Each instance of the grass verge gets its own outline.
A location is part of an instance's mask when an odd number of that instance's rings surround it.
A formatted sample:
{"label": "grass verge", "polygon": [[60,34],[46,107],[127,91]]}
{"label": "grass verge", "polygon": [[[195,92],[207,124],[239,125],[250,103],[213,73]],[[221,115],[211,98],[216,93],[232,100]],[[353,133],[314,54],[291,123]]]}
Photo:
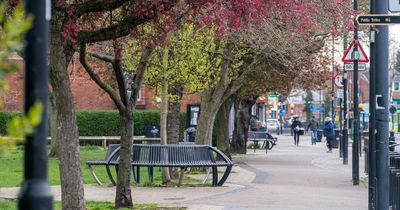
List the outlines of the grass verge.
{"label": "grass verge", "polygon": [[[0,164],[1,168],[0,173],[0,187],[17,187],[21,185],[23,178],[23,147],[16,147],[18,148],[11,149],[7,151],[0,156]],[[86,165],[85,162],[89,160],[100,160],[105,158],[106,151],[100,147],[94,146],[82,146],[80,151],[81,165],[83,173],[83,180],[85,184],[96,184],[90,173],[89,169]],[[49,158],[48,167],[48,178],[51,185],[60,185],[59,172],[59,162],[57,158]],[[136,185],[143,186],[161,186],[161,168],[154,168],[154,180],[151,184],[147,180],[147,169],[143,166],[140,173],[141,175],[141,183]],[[111,183],[107,177],[104,166],[95,166],[95,172],[99,179],[106,185],[111,185]],[[201,181],[191,178],[188,176],[184,176],[183,185],[201,185]],[[172,186],[176,186],[178,180],[174,180],[169,184]],[[113,171],[115,180],[116,178],[115,171]]]}
{"label": "grass verge", "polygon": [[[114,203],[108,202],[88,201],[86,201],[86,204],[87,210],[108,210],[115,209]],[[184,210],[187,208],[183,207],[161,207],[156,204],[134,204],[134,209],[141,210]],[[16,210],[17,208],[17,204],[15,199],[2,199],[4,200],[0,200],[0,209],[3,210]],[[57,210],[61,210],[61,202],[55,200],[54,205],[54,209]]]}

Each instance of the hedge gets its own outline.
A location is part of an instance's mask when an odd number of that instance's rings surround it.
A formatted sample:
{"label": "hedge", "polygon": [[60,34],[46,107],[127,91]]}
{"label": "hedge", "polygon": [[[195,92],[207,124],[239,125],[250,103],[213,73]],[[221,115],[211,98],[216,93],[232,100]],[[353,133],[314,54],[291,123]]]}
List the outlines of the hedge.
{"label": "hedge", "polygon": [[22,112],[10,111],[8,112],[0,112],[0,133],[1,135],[5,135],[7,130],[7,126],[6,128],[7,123],[12,117],[17,116],[17,115],[22,116]]}
{"label": "hedge", "polygon": [[[77,122],[80,136],[118,136],[120,127],[119,124],[119,114],[117,110],[82,110],[77,112]],[[160,117],[159,111],[139,110],[141,111],[135,111],[134,116],[134,135],[145,135],[145,125],[159,125]],[[0,132],[3,136],[6,132],[6,127],[7,121],[11,119],[13,116],[23,114],[20,112],[0,112]],[[180,115],[181,126],[180,127],[180,135],[182,135],[184,130],[186,127],[186,112],[181,112]]]}

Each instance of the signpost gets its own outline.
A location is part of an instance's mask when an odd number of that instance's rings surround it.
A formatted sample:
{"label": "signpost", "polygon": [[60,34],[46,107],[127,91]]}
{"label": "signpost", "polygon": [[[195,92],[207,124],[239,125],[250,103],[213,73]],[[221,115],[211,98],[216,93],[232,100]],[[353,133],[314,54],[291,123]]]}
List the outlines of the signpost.
{"label": "signpost", "polygon": [[[368,56],[366,54],[360,42],[360,41],[353,40],[348,47],[345,52],[343,57],[342,58],[342,62],[349,63],[353,63],[351,62],[357,61],[360,63],[365,63],[369,62]],[[357,50],[355,50],[355,45],[357,48]]]}
{"label": "signpost", "polygon": [[334,79],[334,82],[337,87],[342,88],[343,86],[343,76],[341,75],[336,75]]}
{"label": "signpost", "polygon": [[342,89],[337,89],[336,96],[338,98],[343,99],[344,97],[344,90]]}
{"label": "signpost", "polygon": [[375,15],[373,14],[370,14],[366,15],[359,15],[357,18],[357,22],[361,25],[383,25],[400,24],[400,15],[395,15],[379,14]]}
{"label": "signpost", "polygon": [[[352,71],[354,70],[354,66],[353,63],[344,63],[344,67],[345,71]],[[366,64],[364,63],[359,63],[358,67],[358,71],[366,71]]]}
{"label": "signpost", "polygon": [[282,95],[280,93],[276,92],[269,92],[267,95],[268,99],[280,99],[278,98]]}
{"label": "signpost", "polygon": [[398,0],[389,0],[389,9],[392,13],[396,12],[400,12],[400,1]]}
{"label": "signpost", "polygon": [[[383,209],[389,209],[389,166],[388,162],[389,142],[389,110],[388,112],[389,104],[389,96],[388,92],[389,76],[388,69],[389,71],[389,42],[388,44],[389,37],[389,33],[387,24],[377,24],[376,30],[378,32],[374,34],[375,46],[374,61],[375,59],[375,97],[370,101],[375,104],[375,110],[370,110],[375,112],[375,139],[376,145],[374,149],[376,159],[375,160],[376,169],[375,180],[375,202],[374,209],[380,210]],[[374,13],[381,14],[388,14],[388,1],[384,0],[382,1],[376,1],[374,5]],[[387,16],[383,21],[392,23],[396,22],[400,23],[400,16],[394,17]],[[376,15],[380,17],[385,15]]]}

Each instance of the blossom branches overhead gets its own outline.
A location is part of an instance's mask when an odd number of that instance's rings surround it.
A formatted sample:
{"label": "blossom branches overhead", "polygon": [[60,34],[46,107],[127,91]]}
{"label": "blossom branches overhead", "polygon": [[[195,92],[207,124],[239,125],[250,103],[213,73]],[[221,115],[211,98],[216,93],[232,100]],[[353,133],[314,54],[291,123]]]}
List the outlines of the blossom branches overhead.
{"label": "blossom branches overhead", "polygon": [[[328,16],[331,20],[328,24],[336,33],[338,24],[331,24],[335,22],[343,22],[347,19],[346,14],[349,14],[350,9],[346,6],[348,1],[328,1],[306,0],[301,1],[283,0],[232,0],[228,1],[222,0],[154,0],[145,1],[113,0],[88,0],[86,1],[79,1],[73,4],[63,3],[56,3],[56,11],[70,14],[65,16],[80,25],[79,38],[81,41],[89,43],[108,40],[129,35],[133,33],[138,33],[138,26],[151,22],[155,24],[160,24],[161,29],[160,33],[165,33],[176,28],[175,20],[179,17],[184,21],[193,22],[199,25],[213,25],[218,35],[223,36],[235,30],[246,27],[250,24],[257,24],[261,22],[267,21],[274,24],[284,25],[286,28],[293,29],[299,34],[306,36],[315,29],[318,19],[327,19]],[[95,20],[104,21],[105,18],[109,19],[108,23],[102,24],[87,24]],[[105,13],[113,13],[113,18],[107,16]],[[76,31],[76,26],[71,28]],[[73,17],[70,16],[72,11]]]}

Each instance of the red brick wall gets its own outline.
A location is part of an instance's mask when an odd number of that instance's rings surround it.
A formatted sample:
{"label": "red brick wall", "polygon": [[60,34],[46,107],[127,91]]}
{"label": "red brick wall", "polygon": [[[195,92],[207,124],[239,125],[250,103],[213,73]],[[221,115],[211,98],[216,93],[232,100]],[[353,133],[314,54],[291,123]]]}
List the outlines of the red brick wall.
{"label": "red brick wall", "polygon": [[[74,100],[76,110],[87,109],[91,110],[96,109],[114,109],[116,108],[113,102],[107,94],[93,81],[90,78],[76,59],[75,59],[69,67],[69,73]],[[24,95],[23,77],[22,73],[7,75],[6,81],[7,81],[9,85],[8,89],[0,95],[3,101],[3,104],[1,110],[23,110],[23,93]],[[159,109],[155,101],[155,96],[153,91],[147,87],[143,85],[140,99],[137,104],[137,109]],[[186,103],[198,103],[200,100],[198,95],[192,95],[188,96],[186,95],[181,106],[182,110],[186,110]],[[22,70],[23,63],[22,61],[16,61],[20,65]]]}
{"label": "red brick wall", "polygon": [[8,87],[5,91],[0,94],[2,99],[1,110],[22,110],[23,108],[24,90],[23,79],[23,75],[21,74],[11,74],[6,77],[6,82]]}

